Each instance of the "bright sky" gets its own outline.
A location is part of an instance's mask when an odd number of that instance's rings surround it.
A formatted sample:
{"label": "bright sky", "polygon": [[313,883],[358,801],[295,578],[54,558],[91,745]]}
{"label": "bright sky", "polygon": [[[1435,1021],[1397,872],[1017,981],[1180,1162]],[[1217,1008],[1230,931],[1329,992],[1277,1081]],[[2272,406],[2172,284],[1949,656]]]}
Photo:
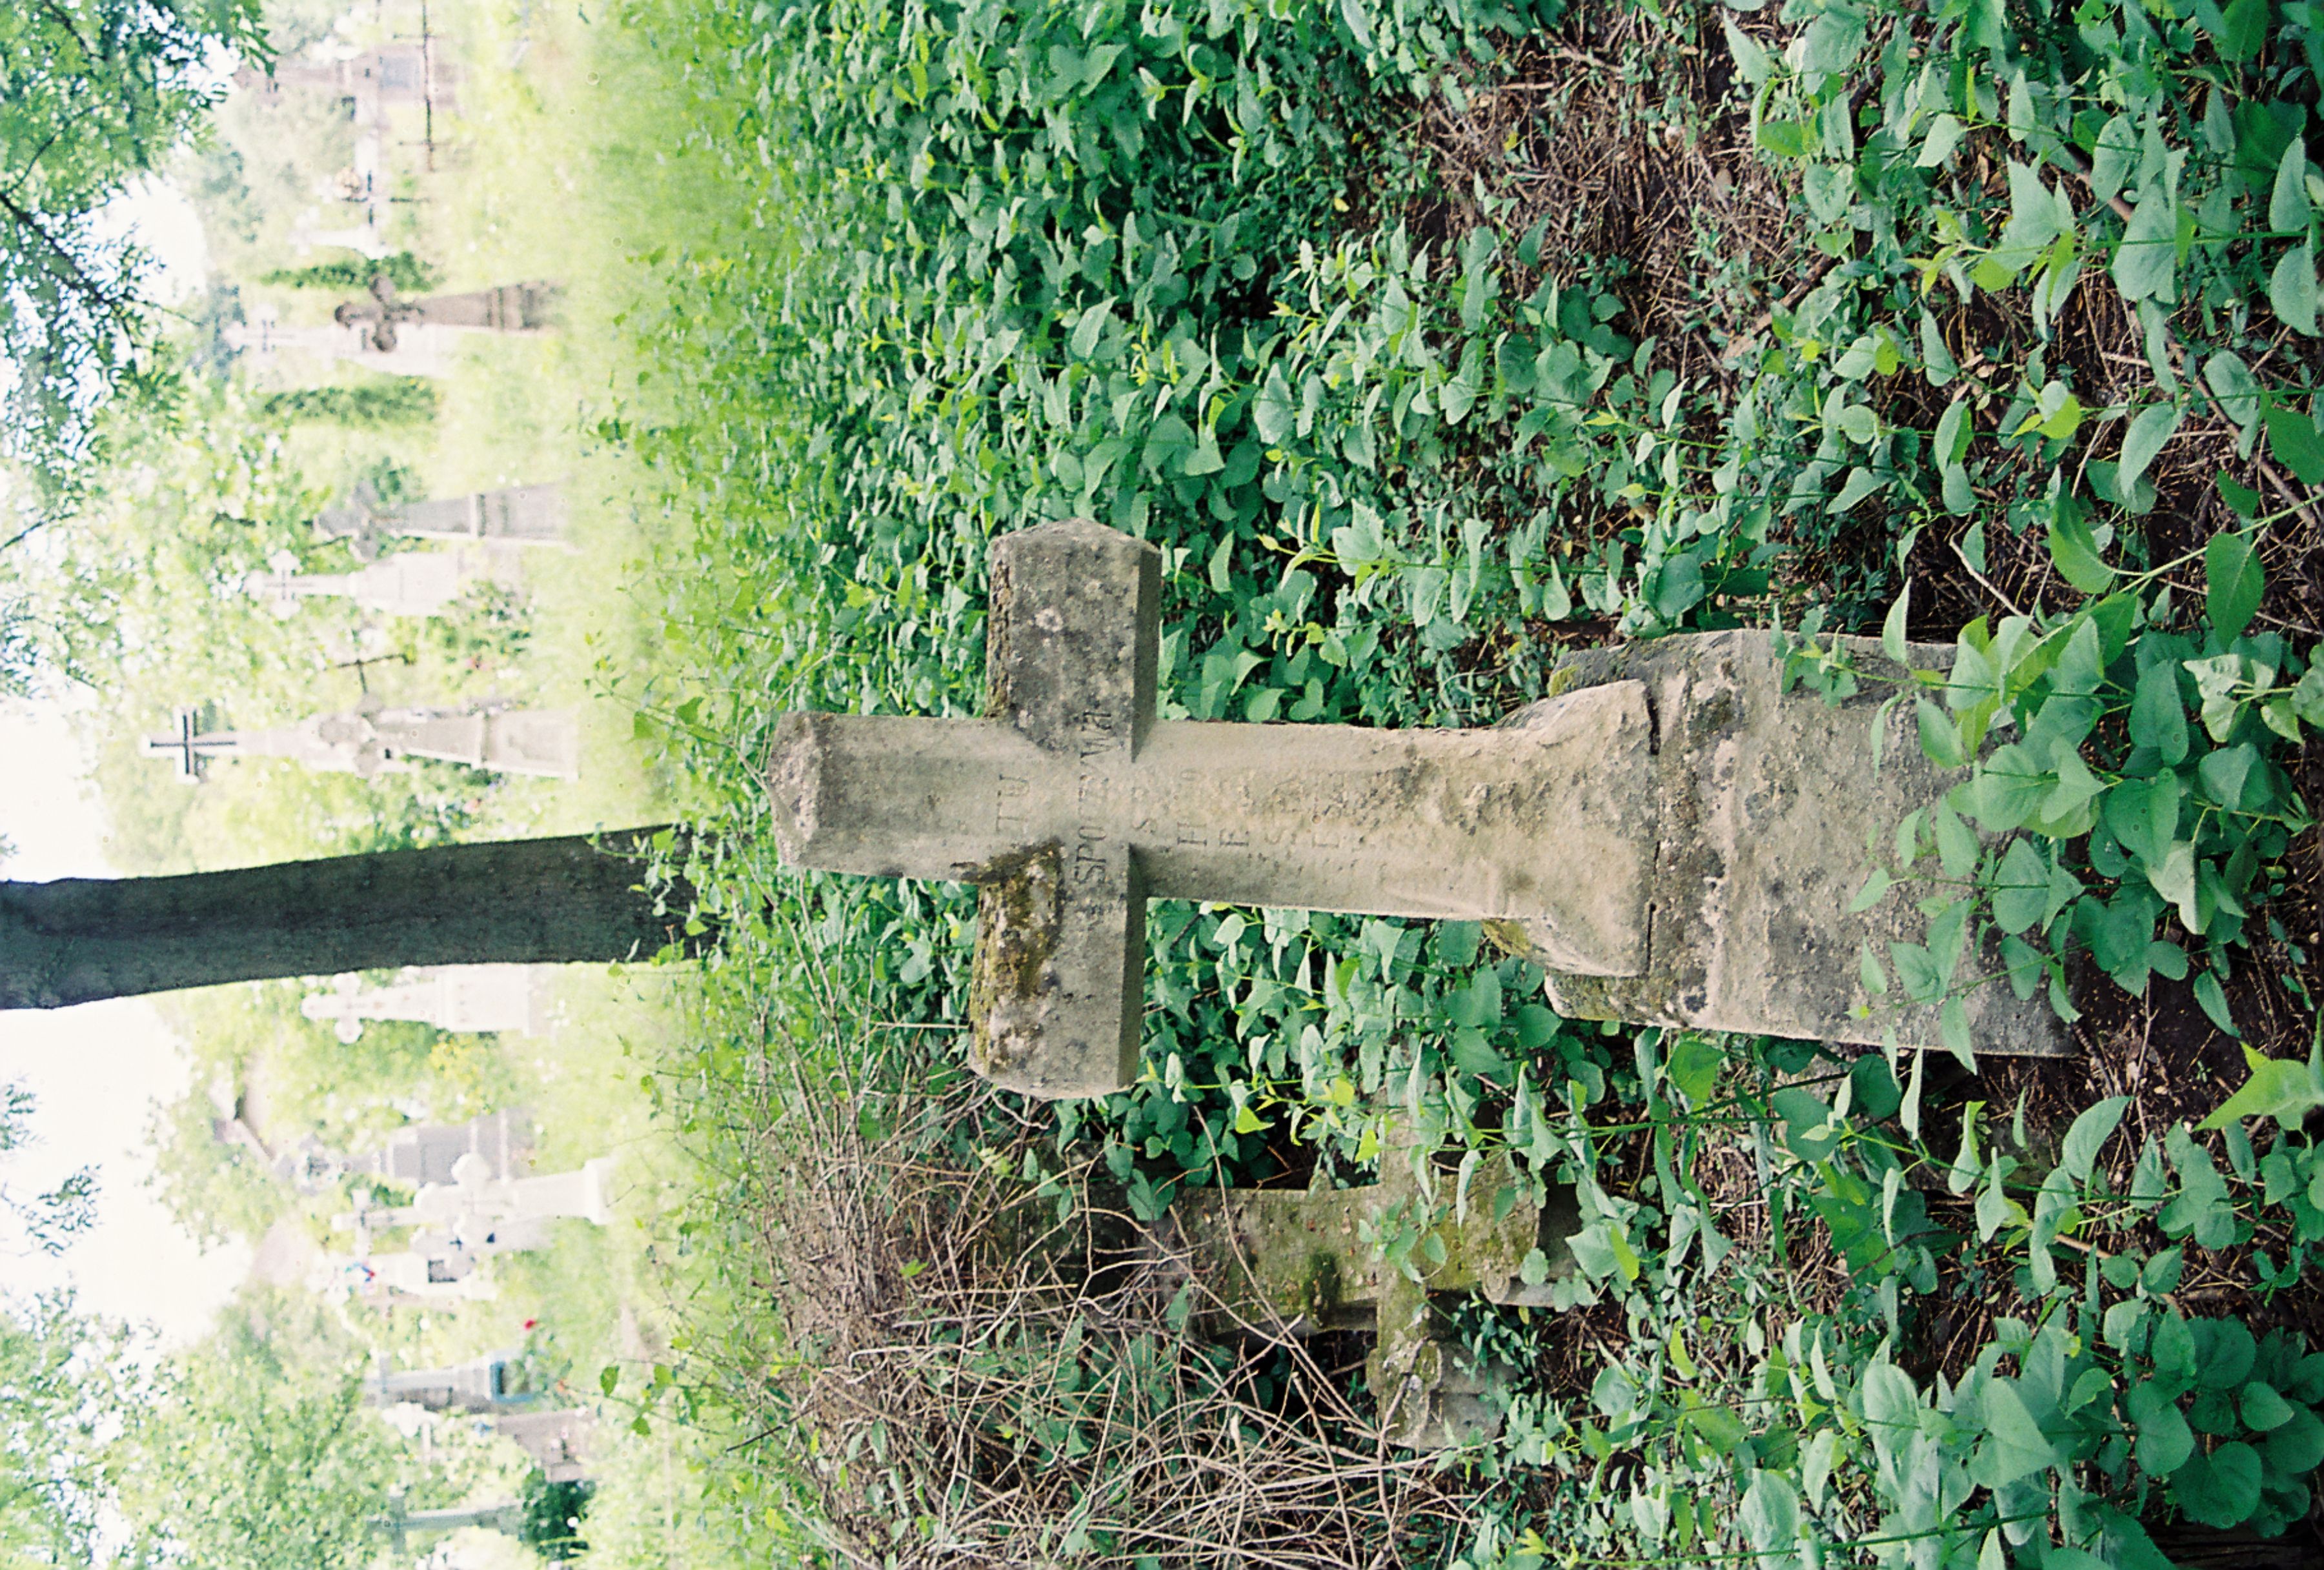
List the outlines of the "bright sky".
{"label": "bright sky", "polygon": [[[39,1144],[0,1163],[0,1184],[20,1196],[41,1192],[87,1163],[101,1168],[97,1226],[57,1259],[0,1252],[0,1289],[30,1291],[71,1283],[86,1309],[154,1324],[167,1344],[197,1338],[249,1268],[249,1250],[237,1246],[202,1254],[144,1186],[152,1164],[142,1135],[152,1104],[180,1095],[189,1075],[186,1051],[147,1002],[122,1000],[59,1011],[0,1012],[0,1079],[20,1080],[38,1097],[32,1127]],[[104,859],[102,811],[82,787],[88,765],[58,704],[42,703],[0,706],[0,831],[17,849],[0,874],[19,881],[115,874]],[[208,261],[198,218],[182,196],[167,186],[147,185],[117,205],[114,213],[155,253],[162,268],[154,291],[163,300],[178,300],[201,285]]]}
{"label": "bright sky", "polygon": [[[249,1250],[236,1245],[203,1255],[144,1186],[152,1164],[142,1135],[152,1103],[177,1097],[189,1083],[187,1051],[148,1003],[119,999],[59,1011],[0,1012],[0,1078],[21,1080],[38,1098],[31,1126],[39,1142],[0,1165],[0,1182],[18,1196],[42,1191],[87,1162],[100,1167],[98,1224],[59,1258],[0,1254],[0,1284],[14,1291],[73,1284],[86,1309],[154,1324],[168,1344],[197,1338],[248,1270]],[[86,772],[82,753],[57,707],[17,705],[0,711],[0,830],[14,842],[18,854],[0,870],[17,881],[115,874],[103,857],[103,816],[79,783]]]}

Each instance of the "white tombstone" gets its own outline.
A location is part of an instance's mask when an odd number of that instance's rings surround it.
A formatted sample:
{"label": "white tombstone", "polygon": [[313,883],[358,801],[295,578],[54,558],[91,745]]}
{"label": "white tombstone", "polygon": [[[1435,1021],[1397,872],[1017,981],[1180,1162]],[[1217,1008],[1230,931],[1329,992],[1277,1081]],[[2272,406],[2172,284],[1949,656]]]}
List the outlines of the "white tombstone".
{"label": "white tombstone", "polygon": [[496,1288],[478,1258],[469,1253],[409,1251],[363,1254],[333,1261],[317,1285],[333,1296],[363,1298],[400,1297],[441,1301],[483,1301],[496,1296]]}
{"label": "white tombstone", "polygon": [[[463,1238],[477,1229],[504,1224],[541,1223],[557,1219],[581,1219],[603,1227],[612,1220],[610,1185],[613,1159],[600,1156],[570,1171],[520,1178],[494,1177],[485,1159],[471,1154],[456,1162],[451,1193],[424,1190],[415,1204],[416,1210],[449,1209]],[[442,1196],[430,1204],[430,1192]]]}
{"label": "white tombstone", "polygon": [[555,484],[534,484],[411,502],[384,503],[368,485],[358,485],[346,505],[324,510],[313,520],[317,531],[326,539],[345,539],[357,560],[374,560],[390,535],[482,542],[492,548],[565,547],[568,516],[561,486]]}
{"label": "white tombstone", "polygon": [[572,779],[578,773],[578,728],[571,710],[525,711],[486,701],[457,706],[387,707],[369,695],[355,712],[316,716],[295,725],[253,731],[200,732],[192,709],[180,711],[178,734],[147,740],[146,755],[174,757],[181,778],[198,779],[210,761],[219,757],[282,757],[327,771],[349,772],[363,777],[404,771],[410,760],[445,761],[493,771]]}
{"label": "white tombstone", "polygon": [[325,597],[347,598],[362,608],[391,616],[433,617],[481,584],[513,585],[521,574],[514,557],[505,553],[474,546],[400,552],[383,557],[349,574],[299,574],[299,559],[286,550],[270,559],[271,574],[251,580],[250,590],[267,601],[270,611],[279,618],[289,618],[305,600]]}
{"label": "white tombstone", "polygon": [[301,1011],[309,1020],[334,1021],[339,1040],[351,1043],[360,1038],[365,1020],[400,1020],[424,1022],[447,1031],[536,1033],[542,1026],[541,974],[553,967],[519,965],[480,965],[406,969],[388,986],[365,989],[356,974],[338,975],[330,993],[309,993],[301,1002]]}

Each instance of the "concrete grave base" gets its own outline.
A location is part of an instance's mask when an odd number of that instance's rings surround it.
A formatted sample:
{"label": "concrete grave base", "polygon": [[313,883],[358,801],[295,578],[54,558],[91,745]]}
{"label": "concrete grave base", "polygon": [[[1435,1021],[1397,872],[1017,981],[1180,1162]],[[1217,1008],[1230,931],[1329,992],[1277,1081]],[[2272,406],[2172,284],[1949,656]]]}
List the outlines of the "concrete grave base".
{"label": "concrete grave base", "polygon": [[[1834,706],[1810,691],[1781,692],[1781,661],[1766,630],[1741,630],[1663,639],[1575,652],[1554,674],[1554,696],[1511,716],[1509,725],[1541,724],[1578,692],[1611,682],[1643,682],[1653,724],[1656,839],[1650,880],[1648,957],[1643,974],[1614,976],[1565,973],[1519,922],[1490,924],[1494,932],[1547,965],[1549,1001],[1560,1015],[1877,1045],[1892,1030],[1900,1048],[1941,1046],[1937,1008],[1900,1005],[1887,944],[1924,941],[1928,926],[1913,887],[1900,884],[1863,914],[1847,910],[1874,866],[1867,844],[1892,846],[1897,825],[1967,777],[1932,765],[1922,751],[1910,703],[1892,709],[1876,773],[1869,729],[1892,685],[1873,680]],[[1964,1000],[1976,1052],[2052,1057],[2069,1050],[2067,1035],[2041,993],[2024,1002],[2000,980],[1969,989]],[[1867,941],[1892,975],[1886,998],[1872,997],[1859,978],[1858,950]],[[1867,674],[1899,673],[1871,640],[1844,640]],[[1965,956],[1960,978],[2000,972],[1997,950]],[[1950,665],[1950,647],[1914,645],[1911,657],[1923,669]]]}

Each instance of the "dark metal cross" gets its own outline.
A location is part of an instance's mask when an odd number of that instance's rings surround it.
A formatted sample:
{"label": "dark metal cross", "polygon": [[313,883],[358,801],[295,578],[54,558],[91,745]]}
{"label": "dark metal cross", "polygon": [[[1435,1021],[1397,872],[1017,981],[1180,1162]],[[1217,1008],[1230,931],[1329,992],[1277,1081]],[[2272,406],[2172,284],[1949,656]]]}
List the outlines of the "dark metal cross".
{"label": "dark metal cross", "polygon": [[204,777],[210,757],[236,751],[240,739],[231,733],[204,734],[198,729],[198,710],[189,706],[176,711],[177,731],[173,735],[146,739],[143,750],[147,756],[173,758],[180,779],[198,780]]}

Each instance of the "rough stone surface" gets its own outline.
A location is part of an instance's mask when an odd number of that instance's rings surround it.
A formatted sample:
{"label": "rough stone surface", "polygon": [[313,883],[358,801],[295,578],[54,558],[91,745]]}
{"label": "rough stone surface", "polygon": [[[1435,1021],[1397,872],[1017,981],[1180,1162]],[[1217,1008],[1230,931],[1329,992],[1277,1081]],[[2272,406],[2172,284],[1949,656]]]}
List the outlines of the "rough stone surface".
{"label": "rough stone surface", "polygon": [[[1859,915],[1847,910],[1874,866],[1868,844],[1890,845],[1906,815],[1932,804],[1966,774],[1936,768],[1921,751],[1909,704],[1894,708],[1875,772],[1869,727],[1893,686],[1872,681],[1835,706],[1809,691],[1780,692],[1781,662],[1766,631],[1738,631],[1669,638],[1578,653],[1559,668],[1553,683],[1565,697],[1599,683],[1644,683],[1654,713],[1661,833],[1653,864],[1648,965],[1639,975],[1584,974],[1555,963],[1552,947],[1521,922],[1528,945],[1551,967],[1547,993],[1562,1015],[1878,1045],[1892,1030],[1900,1047],[1939,1046],[1937,1009],[1901,1006],[1869,994],[1859,977],[1858,949],[1868,941],[1886,966],[1890,941],[1923,942],[1929,924],[1903,886]],[[2042,996],[2022,1002],[2005,984],[1970,989],[1964,1000],[1975,1050],[2006,1055],[2057,1055],[2068,1049],[2064,1031]],[[1870,640],[1848,640],[1862,670],[1899,674]],[[1923,670],[1949,665],[1950,648],[1915,645],[1910,658]],[[1997,954],[1965,956],[1961,976],[1997,973]],[[1554,711],[1537,704],[1510,722],[1526,725]]]}
{"label": "rough stone surface", "polygon": [[[1207,1289],[1197,1320],[1211,1334],[1233,1332],[1271,1339],[1305,1336],[1326,1330],[1370,1331],[1376,1343],[1366,1367],[1391,1438],[1403,1445],[1435,1448],[1489,1435],[1498,1426],[1493,1408],[1480,1399],[1494,1371],[1467,1370],[1444,1337],[1434,1295],[1477,1292],[1495,1303],[1548,1307],[1554,1284],[1575,1268],[1566,1240],[1581,1224],[1572,1192],[1556,1187],[1538,1205],[1503,1152],[1493,1156],[1471,1178],[1464,1205],[1435,1218],[1428,1233],[1443,1251],[1440,1263],[1426,1263],[1435,1251],[1423,1239],[1409,1251],[1420,1280],[1385,1262],[1377,1241],[1434,1209],[1421,1194],[1412,1152],[1400,1145],[1383,1153],[1379,1184],[1342,1189],[1292,1190],[1194,1189],[1179,1195],[1156,1238],[1165,1254]],[[1535,1248],[1541,1251],[1548,1270],[1540,1284],[1522,1280],[1522,1263]],[[1449,1197],[1453,1175],[1439,1174],[1440,1199]]]}
{"label": "rough stone surface", "polygon": [[862,874],[967,881],[982,886],[972,1063],[1002,1085],[1047,1096],[1104,1094],[1133,1079],[1142,995],[1144,900],[1181,898],[1368,914],[1526,920],[1541,951],[1576,972],[1635,973],[1646,964],[1645,897],[1655,810],[1645,688],[1636,683],[1599,684],[1534,713],[1526,727],[1471,731],[1172,722],[1154,718],[1158,558],[1149,545],[1082,521],[1045,526],[995,542],[986,719],[790,714],[779,722],[768,767],[780,849],[791,864]]}

